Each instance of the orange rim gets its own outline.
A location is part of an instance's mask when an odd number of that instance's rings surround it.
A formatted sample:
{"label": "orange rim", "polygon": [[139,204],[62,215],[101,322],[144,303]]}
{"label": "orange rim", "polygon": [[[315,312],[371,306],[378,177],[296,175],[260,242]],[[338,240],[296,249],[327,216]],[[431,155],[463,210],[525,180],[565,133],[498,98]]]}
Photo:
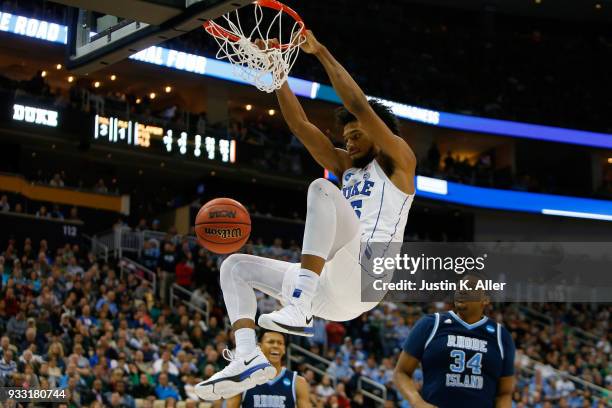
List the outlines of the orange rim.
{"label": "orange rim", "polygon": [[[300,26],[299,36],[303,35],[306,29],[304,22],[297,12],[291,8],[276,0],[258,0],[254,2],[259,6],[277,10],[287,14],[297,22]],[[213,21],[214,20],[208,20],[203,24],[203,28],[212,36],[222,39],[227,39],[234,42],[239,41],[240,37],[229,31]],[[280,44],[274,47],[282,49],[283,50],[295,46],[291,44]]]}

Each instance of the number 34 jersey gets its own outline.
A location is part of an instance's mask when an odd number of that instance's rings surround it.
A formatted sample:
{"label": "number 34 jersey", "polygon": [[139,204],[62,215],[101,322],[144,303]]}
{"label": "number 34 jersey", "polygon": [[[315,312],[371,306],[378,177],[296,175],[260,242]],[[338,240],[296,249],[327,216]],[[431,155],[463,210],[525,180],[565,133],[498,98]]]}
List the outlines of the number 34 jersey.
{"label": "number 34 jersey", "polygon": [[423,317],[415,325],[404,345],[403,350],[407,353],[420,360],[423,371],[423,380],[422,397],[428,402],[441,408],[448,407],[494,407],[497,393],[497,385],[500,377],[513,376],[515,347],[510,334],[503,326],[486,317],[473,324],[465,323],[454,311],[446,313],[437,313]]}

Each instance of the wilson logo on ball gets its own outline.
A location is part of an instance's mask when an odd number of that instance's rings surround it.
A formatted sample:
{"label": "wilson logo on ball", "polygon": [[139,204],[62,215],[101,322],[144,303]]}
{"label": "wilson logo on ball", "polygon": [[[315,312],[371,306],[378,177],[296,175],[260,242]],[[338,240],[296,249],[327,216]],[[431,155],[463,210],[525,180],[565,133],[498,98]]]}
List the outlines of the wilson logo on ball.
{"label": "wilson logo on ball", "polygon": [[226,210],[220,210],[216,211],[211,211],[209,214],[209,218],[222,218],[220,217],[235,218],[236,216],[236,211]]}
{"label": "wilson logo on ball", "polygon": [[240,238],[242,235],[242,230],[239,228],[223,228],[205,227],[204,230],[206,234],[217,236],[223,239],[232,238]]}

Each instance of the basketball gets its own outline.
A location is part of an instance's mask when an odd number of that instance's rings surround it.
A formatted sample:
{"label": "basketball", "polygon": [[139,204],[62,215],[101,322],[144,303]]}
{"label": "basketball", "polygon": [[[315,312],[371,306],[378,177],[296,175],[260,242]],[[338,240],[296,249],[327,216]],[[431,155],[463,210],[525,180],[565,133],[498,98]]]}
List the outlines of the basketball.
{"label": "basketball", "polygon": [[238,251],[248,240],[251,230],[251,220],[247,209],[238,201],[228,198],[217,198],[208,202],[201,208],[196,216],[195,223],[195,229],[198,240],[201,245],[212,252],[219,254],[227,254]]}

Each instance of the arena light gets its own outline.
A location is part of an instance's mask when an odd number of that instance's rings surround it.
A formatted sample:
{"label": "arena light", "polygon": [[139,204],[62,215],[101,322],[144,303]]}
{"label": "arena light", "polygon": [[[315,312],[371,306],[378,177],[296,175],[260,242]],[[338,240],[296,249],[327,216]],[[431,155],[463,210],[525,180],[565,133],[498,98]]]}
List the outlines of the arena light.
{"label": "arena light", "polygon": [[275,109],[269,109],[268,112],[269,116],[274,116],[276,113]]}
{"label": "arena light", "polygon": [[100,81],[95,81],[93,84],[94,88],[99,88],[101,85]]}
{"label": "arena light", "polygon": [[251,111],[253,107],[251,104],[247,104],[245,107],[245,108],[247,111]]}
{"label": "arena light", "polygon": [[473,207],[512,211],[526,212],[540,214],[579,218],[587,218],[608,221],[612,221],[612,201],[538,193],[479,187],[441,180],[447,184],[447,194],[434,193],[425,189],[421,189],[417,177],[417,197],[459,204]]}
{"label": "arena light", "polygon": [[570,211],[550,209],[543,209],[541,214],[559,216],[577,218],[581,218],[601,220],[612,221],[612,215],[601,214],[584,212],[574,211]]}
{"label": "arena light", "polygon": [[69,76],[67,79],[68,82],[71,83],[74,81],[74,76]]}
{"label": "arena light", "polygon": [[156,98],[156,94],[155,92],[151,92],[149,95],[150,100],[151,99],[155,99]]}
{"label": "arena light", "polygon": [[57,70],[61,70],[62,68],[62,64],[57,64],[56,67]]}
{"label": "arena light", "polygon": [[[445,180],[422,176],[415,176],[416,199],[428,199],[473,207],[507,211],[514,211],[577,218],[584,218],[607,221],[612,221],[612,201],[537,193],[479,187],[456,183]],[[324,177],[336,183],[338,179],[330,170],[324,170]]]}
{"label": "arena light", "polygon": [[110,76],[110,80],[113,81],[115,81],[117,77],[116,78],[116,74],[115,76],[114,74]]}
{"label": "arena light", "polygon": [[607,159],[607,162],[610,164],[612,164],[612,157],[611,157]]}
{"label": "arena light", "polygon": [[45,78],[47,75],[47,71],[43,70],[41,73],[41,77]]}
{"label": "arena light", "polygon": [[170,86],[166,86],[165,88],[165,92],[168,93],[170,93],[172,91],[172,87]]}
{"label": "arena light", "polygon": [[429,177],[421,176],[416,176],[417,185],[417,189],[435,194],[444,195],[448,194],[448,184],[446,180],[443,180]]}

